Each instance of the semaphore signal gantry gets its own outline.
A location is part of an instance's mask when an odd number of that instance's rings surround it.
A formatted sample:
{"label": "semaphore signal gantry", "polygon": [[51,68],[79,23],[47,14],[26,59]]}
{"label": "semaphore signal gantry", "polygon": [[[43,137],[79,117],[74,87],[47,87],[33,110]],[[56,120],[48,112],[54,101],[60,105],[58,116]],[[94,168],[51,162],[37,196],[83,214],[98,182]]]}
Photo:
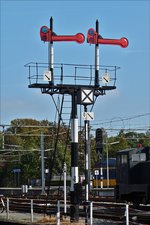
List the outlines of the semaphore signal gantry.
{"label": "semaphore signal gantry", "polygon": [[[51,95],[56,94],[63,94],[61,95],[69,94],[72,100],[71,103],[72,110],[71,111],[71,174],[70,197],[70,222],[79,222],[80,187],[79,179],[78,162],[78,124],[77,105],[84,105],[85,129],[85,156],[86,160],[85,165],[85,194],[86,198],[85,201],[88,202],[89,182],[89,137],[88,130],[89,122],[87,114],[87,105],[93,105],[97,97],[106,94],[106,91],[116,89],[116,74],[119,67],[117,66],[104,66],[100,65],[99,44],[112,45],[118,45],[124,48],[128,47],[128,40],[124,37],[120,39],[107,39],[103,38],[99,33],[99,23],[97,19],[96,24],[96,29],[90,28],[87,33],[87,43],[95,46],[95,65],[70,64],[54,63],[54,42],[75,42],[79,44],[84,43],[85,39],[84,34],[80,33],[73,35],[57,35],[53,30],[53,19],[51,16],[50,21],[50,27],[42,26],[40,30],[40,36],[41,40],[49,44],[49,56],[48,63],[29,63],[24,66],[28,67],[29,73],[29,88],[40,88],[42,93]],[[92,114],[88,114],[89,116]]]}

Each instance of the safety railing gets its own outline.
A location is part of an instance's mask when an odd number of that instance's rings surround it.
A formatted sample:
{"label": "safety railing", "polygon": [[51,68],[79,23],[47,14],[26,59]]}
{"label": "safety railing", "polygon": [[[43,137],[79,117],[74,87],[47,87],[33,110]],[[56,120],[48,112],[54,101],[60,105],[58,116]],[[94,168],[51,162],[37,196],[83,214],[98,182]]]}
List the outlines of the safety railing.
{"label": "safety railing", "polygon": [[[71,64],[53,63],[55,64],[51,65],[53,68],[53,81],[54,85],[62,84],[81,85],[95,85],[95,65],[89,65],[75,64]],[[50,70],[50,65],[47,63],[30,62],[24,66],[28,68],[28,73],[29,85],[34,84],[44,84],[49,83],[49,78],[45,76]],[[117,77],[117,70],[121,68],[117,66],[108,66],[102,65],[100,66],[99,67],[99,81],[101,86],[107,85],[114,86],[115,86],[116,81]]]}

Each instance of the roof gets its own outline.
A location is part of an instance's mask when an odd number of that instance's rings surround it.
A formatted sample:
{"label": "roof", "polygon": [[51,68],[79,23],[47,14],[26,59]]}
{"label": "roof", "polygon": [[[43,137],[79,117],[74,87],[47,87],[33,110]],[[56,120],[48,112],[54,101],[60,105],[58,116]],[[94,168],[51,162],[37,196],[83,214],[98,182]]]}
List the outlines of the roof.
{"label": "roof", "polygon": [[118,154],[127,153],[134,152],[132,153],[141,152],[145,152],[145,153],[149,151],[150,151],[150,147],[146,146],[148,147],[142,147],[138,148],[140,147],[134,148],[133,148],[122,150],[120,150],[116,153]]}

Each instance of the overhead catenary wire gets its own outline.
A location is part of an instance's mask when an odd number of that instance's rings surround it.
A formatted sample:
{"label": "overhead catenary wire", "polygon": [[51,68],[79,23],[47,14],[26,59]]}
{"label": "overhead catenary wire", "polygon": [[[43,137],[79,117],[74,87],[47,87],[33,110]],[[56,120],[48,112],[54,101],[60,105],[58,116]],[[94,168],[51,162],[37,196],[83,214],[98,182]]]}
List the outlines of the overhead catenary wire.
{"label": "overhead catenary wire", "polygon": [[121,121],[119,120],[125,121],[138,118],[141,117],[147,116],[150,115],[150,112],[146,113],[145,113],[133,116],[125,118],[119,117],[117,117],[113,119],[106,121],[101,121],[97,120],[96,124],[95,122],[93,123],[92,124],[92,125],[107,124],[118,122]]}

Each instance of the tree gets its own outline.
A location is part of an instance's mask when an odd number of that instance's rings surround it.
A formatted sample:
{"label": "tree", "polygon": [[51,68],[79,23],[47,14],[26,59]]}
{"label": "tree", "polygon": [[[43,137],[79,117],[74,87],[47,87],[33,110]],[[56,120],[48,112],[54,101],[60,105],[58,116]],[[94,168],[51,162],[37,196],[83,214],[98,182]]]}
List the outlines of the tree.
{"label": "tree", "polygon": [[[0,165],[0,175],[1,185],[10,186],[14,185],[14,174],[13,172],[16,168],[21,170],[21,184],[30,184],[32,179],[39,179],[41,175],[40,144],[41,138],[42,133],[44,137],[45,161],[45,168],[52,168],[52,175],[60,175],[62,172],[64,161],[67,163],[67,171],[70,175],[71,152],[70,145],[70,128],[63,124],[52,123],[47,120],[38,121],[33,119],[16,119],[11,121],[11,126],[2,133],[1,131],[1,149],[3,140],[2,135],[4,135],[4,143],[5,151],[1,152],[0,159],[3,161]],[[106,157],[106,143],[108,143],[108,147],[109,157],[116,157],[116,151],[131,148],[135,148],[139,142],[141,144],[144,146],[150,146],[150,132],[143,133],[133,132],[125,132],[124,130],[120,130],[119,134],[115,136],[109,137],[106,136],[104,142],[104,157]],[[79,146],[78,150],[79,159],[78,163],[79,167],[79,173],[84,175],[85,169],[85,133],[84,129],[79,132]],[[90,143],[91,153],[90,157],[91,163],[91,171],[94,167],[95,162],[101,160],[97,157],[95,145],[95,137],[90,134]],[[110,144],[116,142],[120,142],[116,144]]]}
{"label": "tree", "polygon": [[22,155],[21,158],[20,166],[21,172],[21,180],[22,184],[26,184],[30,185],[31,184],[31,180],[40,178],[41,177],[40,172],[41,174],[40,165],[40,154],[39,152],[35,152],[31,151],[32,152],[27,152]]}
{"label": "tree", "polygon": [[[71,132],[68,132],[68,126],[60,125],[58,131],[58,124],[50,122],[46,120],[40,121],[35,120],[31,119],[16,119],[11,121],[11,125],[5,132],[5,147],[11,156],[10,160],[12,161],[13,154],[20,162],[14,163],[10,163],[9,166],[10,172],[15,168],[20,168],[21,172],[22,184],[29,183],[29,180],[36,179],[41,177],[41,169],[40,150],[40,146],[41,132],[44,137],[44,150],[49,149],[49,151],[45,151],[45,168],[48,168],[49,164],[52,160],[54,151],[56,151],[56,156],[55,154],[54,160],[53,175],[58,175],[62,170],[62,165],[64,160],[66,161],[68,169],[70,166],[70,147],[67,146],[70,141],[70,137],[67,135]],[[67,172],[70,173],[70,171]],[[66,150],[66,155],[65,153]],[[8,164],[7,167],[8,169]]]}

